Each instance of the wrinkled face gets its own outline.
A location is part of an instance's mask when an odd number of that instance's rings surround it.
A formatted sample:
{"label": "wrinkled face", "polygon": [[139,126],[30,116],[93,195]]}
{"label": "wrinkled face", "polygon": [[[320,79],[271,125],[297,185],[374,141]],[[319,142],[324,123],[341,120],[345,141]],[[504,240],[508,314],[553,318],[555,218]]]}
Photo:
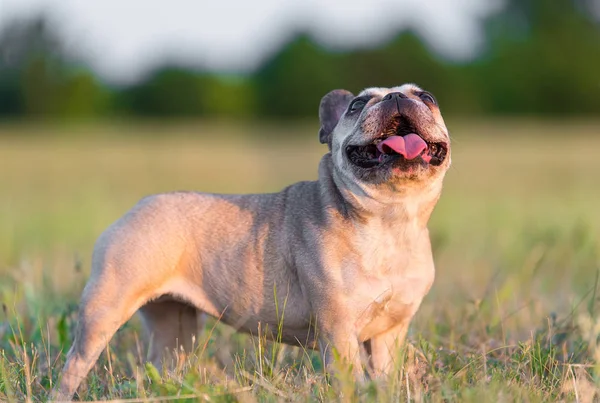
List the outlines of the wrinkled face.
{"label": "wrinkled face", "polygon": [[450,163],[450,143],[448,133],[436,101],[431,94],[412,84],[406,84],[398,87],[388,88],[370,88],[363,91],[356,97],[346,91],[334,91],[324,97],[321,106],[321,141],[329,144],[335,165],[343,171],[348,172],[361,182],[369,184],[416,182],[425,182],[443,176]]}

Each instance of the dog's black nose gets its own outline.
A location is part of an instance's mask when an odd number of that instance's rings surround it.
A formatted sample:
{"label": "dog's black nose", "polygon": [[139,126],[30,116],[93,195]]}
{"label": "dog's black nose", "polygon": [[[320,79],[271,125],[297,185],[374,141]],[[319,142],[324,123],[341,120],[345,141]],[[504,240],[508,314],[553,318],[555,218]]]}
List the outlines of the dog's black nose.
{"label": "dog's black nose", "polygon": [[391,100],[395,98],[408,98],[406,95],[400,92],[391,92],[393,93],[389,93],[381,100],[384,101]]}

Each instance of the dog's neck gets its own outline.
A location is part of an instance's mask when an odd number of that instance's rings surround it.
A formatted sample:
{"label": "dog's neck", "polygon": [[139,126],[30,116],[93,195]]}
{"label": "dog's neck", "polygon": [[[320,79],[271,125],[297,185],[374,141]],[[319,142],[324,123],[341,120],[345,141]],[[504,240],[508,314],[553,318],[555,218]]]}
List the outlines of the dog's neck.
{"label": "dog's neck", "polygon": [[328,196],[329,205],[333,205],[345,217],[356,219],[362,222],[368,222],[375,218],[380,220],[383,216],[386,220],[401,223],[412,224],[417,228],[426,229],[430,217],[441,193],[441,177],[425,185],[411,186],[396,188],[384,184],[377,187],[352,181],[338,170],[334,166],[331,154],[327,153],[322,159],[319,168],[319,182],[322,189],[320,194]]}

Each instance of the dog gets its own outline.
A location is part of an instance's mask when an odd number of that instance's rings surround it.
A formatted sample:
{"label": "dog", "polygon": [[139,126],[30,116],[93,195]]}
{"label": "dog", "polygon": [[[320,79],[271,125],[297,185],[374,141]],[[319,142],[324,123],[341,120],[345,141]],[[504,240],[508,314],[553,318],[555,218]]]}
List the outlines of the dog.
{"label": "dog", "polygon": [[358,381],[365,377],[362,355],[368,354],[367,366],[375,377],[391,371],[396,349],[405,339],[409,324],[434,281],[434,266],[427,224],[441,193],[443,178],[451,163],[449,135],[434,96],[412,83],[396,87],[364,89],[357,97],[347,90],[332,90],[319,102],[320,142],[329,147],[319,164],[318,180],[296,183],[275,194],[231,195],[183,192],[153,195],[143,199],[98,238],[93,254],[91,275],[82,295],[75,338],[52,399],[70,400],[114,334],[137,310],[152,341],[148,358],[157,366],[177,347],[189,351],[206,313],[241,331],[256,335],[260,326],[279,330],[278,341],[319,350],[326,369],[331,369],[335,358],[347,364]]}

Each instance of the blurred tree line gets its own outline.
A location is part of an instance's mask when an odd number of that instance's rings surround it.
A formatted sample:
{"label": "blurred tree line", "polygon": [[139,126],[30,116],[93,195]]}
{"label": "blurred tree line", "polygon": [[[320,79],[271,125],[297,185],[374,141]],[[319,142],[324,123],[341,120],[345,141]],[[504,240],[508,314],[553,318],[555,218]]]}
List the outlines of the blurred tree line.
{"label": "blurred tree line", "polygon": [[58,118],[147,117],[263,117],[276,118],[315,117],[319,99],[332,88],[344,88],[356,91],[372,85],[389,86],[405,82],[415,82],[433,92],[447,114],[564,116],[565,115],[600,115],[600,25],[592,13],[592,0],[508,0],[503,10],[483,22],[486,47],[477,58],[468,62],[450,62],[431,52],[415,34],[406,31],[380,47],[342,52],[333,52],[321,46],[306,34],[299,34],[255,71],[243,76],[225,76],[211,71],[196,71],[166,64],[133,86],[111,87],[102,83],[93,73],[64,52],[60,39],[44,18],[14,21],[0,29],[0,118],[52,117]]}

